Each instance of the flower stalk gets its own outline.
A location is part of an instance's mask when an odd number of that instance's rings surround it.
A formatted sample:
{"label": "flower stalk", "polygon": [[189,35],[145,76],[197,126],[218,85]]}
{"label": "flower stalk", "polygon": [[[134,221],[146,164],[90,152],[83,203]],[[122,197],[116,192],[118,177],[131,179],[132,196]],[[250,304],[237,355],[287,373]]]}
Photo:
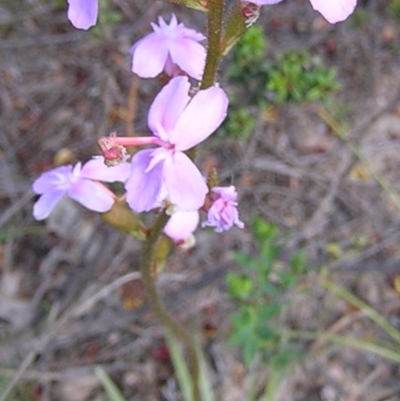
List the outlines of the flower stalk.
{"label": "flower stalk", "polygon": [[208,45],[205,68],[200,89],[206,89],[214,84],[221,56],[221,39],[222,27],[224,4],[224,0],[213,0],[209,2],[208,23]]}
{"label": "flower stalk", "polygon": [[147,241],[144,242],[143,246],[140,271],[141,271],[142,280],[150,303],[153,311],[160,322],[166,328],[176,337],[181,340],[186,346],[188,352],[193,385],[192,390],[193,391],[192,398],[193,401],[200,401],[199,385],[200,363],[196,348],[195,340],[191,333],[172,316],[167,311],[158,293],[152,272],[153,268],[155,249],[162,233],[162,231],[168,221],[169,217],[163,210],[156,220],[148,236]]}

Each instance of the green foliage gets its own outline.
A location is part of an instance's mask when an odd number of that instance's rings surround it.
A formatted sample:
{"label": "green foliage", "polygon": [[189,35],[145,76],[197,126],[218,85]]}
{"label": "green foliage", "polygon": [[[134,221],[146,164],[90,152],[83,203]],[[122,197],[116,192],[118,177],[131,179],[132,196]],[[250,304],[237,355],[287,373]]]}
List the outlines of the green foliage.
{"label": "green foliage", "polygon": [[94,36],[98,36],[102,37],[104,35],[108,35],[110,30],[112,30],[117,23],[121,21],[122,17],[121,13],[116,11],[111,8],[110,0],[100,0],[99,5],[98,24],[90,29]]}
{"label": "green foliage", "polygon": [[267,43],[261,26],[254,26],[247,30],[233,50],[233,59],[227,68],[227,75],[233,80],[240,81],[247,80],[260,72],[260,64],[262,64],[267,46]]}
{"label": "green foliage", "polygon": [[220,136],[231,137],[244,140],[248,139],[254,129],[256,123],[255,112],[258,108],[270,105],[279,105],[291,102],[304,102],[321,101],[331,106],[332,101],[332,95],[340,89],[335,69],[326,67],[321,58],[311,56],[306,50],[298,51],[290,50],[278,56],[273,54],[267,55],[267,43],[261,26],[253,26],[246,32],[232,51],[232,59],[226,70],[226,76],[230,86],[234,87],[233,92],[238,95],[230,99],[230,105],[228,117],[218,131]]}
{"label": "green foliage", "polygon": [[240,346],[246,366],[250,366],[257,354],[271,366],[275,369],[282,369],[298,356],[298,351],[294,345],[280,335],[281,313],[288,304],[285,296],[289,290],[297,287],[306,270],[306,262],[305,255],[297,252],[286,265],[278,259],[282,249],[278,239],[277,227],[257,217],[253,223],[252,230],[256,248],[254,255],[238,251],[235,255],[235,261],[241,265],[242,271],[238,273],[229,272],[226,278],[228,294],[237,305],[237,309],[230,317],[232,330],[229,340],[230,344]]}
{"label": "green foliage", "polygon": [[262,27],[260,26],[253,26],[244,34],[235,50],[235,55],[236,59],[241,65],[248,66],[253,63],[258,62],[262,62],[267,46]]}
{"label": "green foliage", "polygon": [[[259,89],[264,86],[265,76],[262,66],[267,46],[266,40],[261,26],[254,26],[247,30],[235,47],[232,52],[232,61],[226,68],[228,81],[238,86],[236,91],[240,96],[236,99],[230,99],[230,105],[227,119],[224,122],[218,132],[219,136],[228,137],[245,140],[249,138],[255,126],[256,122],[254,115],[251,111],[251,107],[259,103]],[[245,89],[245,102],[240,92]],[[242,106],[246,103],[246,107]]]}
{"label": "green foliage", "polygon": [[235,84],[243,85],[247,95],[250,95],[250,104],[259,105],[267,101],[280,104],[291,101],[299,102],[320,100],[325,102],[334,93],[340,89],[336,75],[336,70],[332,68],[327,68],[319,57],[312,57],[306,50],[298,51],[290,50],[278,56],[274,55],[266,56],[267,45],[261,26],[256,26],[249,29],[239,42],[233,51],[233,59],[227,70],[228,79]]}
{"label": "green foliage", "polygon": [[266,88],[272,95],[272,99],[277,103],[284,103],[290,101],[294,101],[299,102],[320,100],[325,102],[329,100],[330,95],[341,88],[336,79],[336,72],[333,68],[328,68],[324,66],[321,59],[316,57],[311,58],[307,52],[290,51],[281,55],[278,59],[277,65],[270,70]]}
{"label": "green foliage", "polygon": [[[32,393],[36,387],[37,383],[30,381],[22,381],[24,382],[19,382],[5,398],[5,401],[32,401]],[[2,376],[0,376],[0,395],[4,397],[4,392],[7,387],[10,379]]]}
{"label": "green foliage", "polygon": [[229,272],[226,277],[228,288],[228,293],[231,298],[238,299],[247,299],[251,293],[253,289],[253,283],[251,279],[246,275],[240,275]]}
{"label": "green foliage", "polygon": [[264,61],[266,57],[267,43],[261,26],[253,26],[246,32],[232,51],[232,60],[227,67],[226,72],[228,80],[233,84],[237,86],[236,92],[239,96],[234,103],[243,102],[242,91],[246,97],[246,104],[253,105],[258,105],[260,100],[264,95],[264,89],[266,77],[266,66]]}
{"label": "green foliage", "polygon": [[400,0],[391,0],[390,5],[389,3],[388,9],[391,15],[399,22],[400,22]]}
{"label": "green foliage", "polygon": [[250,111],[250,110],[244,107],[237,107],[235,108],[229,107],[228,115],[225,121],[218,132],[218,135],[225,137],[232,137],[241,140],[245,140],[249,138],[255,126],[256,122],[254,115]]}

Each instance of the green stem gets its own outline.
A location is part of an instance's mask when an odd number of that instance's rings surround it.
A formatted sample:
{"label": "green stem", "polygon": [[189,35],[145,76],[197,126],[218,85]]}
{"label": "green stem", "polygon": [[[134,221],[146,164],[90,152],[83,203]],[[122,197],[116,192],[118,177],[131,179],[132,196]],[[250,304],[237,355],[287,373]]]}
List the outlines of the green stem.
{"label": "green stem", "polygon": [[379,326],[390,336],[398,343],[400,344],[400,332],[384,317],[378,312],[363,301],[343,288],[338,286],[325,278],[321,277],[320,279],[321,285],[334,294],[349,303],[356,307]]}
{"label": "green stem", "polygon": [[334,132],[349,148],[362,164],[368,171],[375,180],[381,187],[391,198],[396,207],[400,210],[400,197],[398,193],[394,190],[389,182],[379,173],[372,167],[370,162],[359,149],[355,143],[348,138],[347,139],[346,133],[342,126],[325,110],[320,110],[318,113],[323,120],[331,127]]}
{"label": "green stem", "polygon": [[144,243],[143,247],[141,265],[140,269],[143,283],[150,303],[153,311],[163,326],[167,328],[175,336],[183,341],[187,348],[190,360],[193,385],[193,401],[200,401],[199,386],[200,363],[196,348],[196,344],[194,339],[190,332],[168,313],[161,299],[158,294],[154,279],[152,273],[152,269],[154,258],[155,248],[169,217],[164,210],[158,217],[147,239]]}
{"label": "green stem", "polygon": [[214,84],[219,63],[221,56],[221,37],[223,16],[224,4],[224,0],[210,0],[209,4],[208,19],[208,45],[205,68],[200,89],[206,89]]}
{"label": "green stem", "polygon": [[308,331],[286,330],[281,334],[290,338],[299,339],[299,338],[317,340],[322,340],[344,346],[350,347],[364,351],[369,352],[394,362],[400,363],[400,354],[395,351],[379,345],[373,342],[366,341],[362,340],[329,333],[324,333]]}

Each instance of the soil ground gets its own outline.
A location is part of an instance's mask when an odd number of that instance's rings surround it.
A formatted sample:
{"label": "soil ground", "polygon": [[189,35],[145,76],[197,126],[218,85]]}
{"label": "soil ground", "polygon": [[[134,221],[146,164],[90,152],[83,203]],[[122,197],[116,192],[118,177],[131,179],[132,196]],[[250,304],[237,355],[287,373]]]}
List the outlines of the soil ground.
{"label": "soil ground", "polygon": [[[181,21],[203,32],[205,28],[205,15],[159,1],[110,0],[113,9],[121,19],[105,31],[77,31],[66,21],[64,1],[57,10],[52,2],[43,0],[3,0],[0,4],[0,334],[0,386],[4,389],[11,378],[19,379],[10,400],[106,400],[93,368],[100,363],[122,390],[127,400],[181,400],[164,347],[161,328],[148,308],[138,272],[139,242],[106,226],[100,218],[66,199],[43,225],[32,218],[33,195],[30,184],[42,172],[53,166],[55,156],[71,162],[87,160],[98,152],[95,140],[111,132],[130,133],[133,121],[136,133],[148,133],[145,114],[160,85],[156,82],[136,79],[130,71],[129,47],[149,30],[149,24],[161,14],[168,19],[173,11]],[[367,162],[361,163],[347,142],[340,139],[320,112],[320,103],[286,104],[277,108],[272,119],[262,110],[255,110],[257,126],[247,142],[215,137],[198,157],[205,170],[216,165],[227,184],[233,179],[240,195],[240,216],[248,228],[255,214],[277,225],[287,239],[283,257],[304,248],[311,268],[306,279],[313,289],[306,295],[295,291],[287,295],[294,301],[287,313],[286,324],[299,329],[318,330],[360,338],[389,340],[385,333],[360,312],[317,285],[319,271],[325,266],[332,280],[354,292],[400,329],[399,195],[400,179],[400,26],[388,10],[389,0],[360,1],[356,15],[346,22],[331,27],[312,11],[307,1],[288,0],[281,5],[265,9],[257,23],[262,25],[268,39],[268,54],[278,54],[288,49],[306,49],[337,69],[342,89],[334,100],[343,106],[346,135]],[[204,348],[211,363],[213,383],[219,401],[246,400],[250,387],[255,387],[256,400],[262,400],[262,389],[268,381],[267,367],[255,367],[257,382],[244,366],[238,351],[226,344],[227,315],[234,307],[225,293],[225,273],[238,269],[231,255],[236,250],[255,252],[250,229],[235,229],[221,236],[198,230],[196,247],[188,252],[179,251],[172,255],[158,282],[167,304],[180,320],[215,329],[204,341]],[[304,343],[305,356],[281,379],[273,401],[400,401],[399,365],[370,354],[317,341]],[[220,82],[227,82],[222,68]],[[368,167],[379,175],[376,180]]]}

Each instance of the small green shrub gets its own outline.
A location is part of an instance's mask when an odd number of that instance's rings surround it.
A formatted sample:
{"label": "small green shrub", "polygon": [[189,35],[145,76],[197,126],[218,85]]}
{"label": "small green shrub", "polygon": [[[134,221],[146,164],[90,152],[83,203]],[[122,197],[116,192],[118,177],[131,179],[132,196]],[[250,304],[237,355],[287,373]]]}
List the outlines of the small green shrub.
{"label": "small green shrub", "polygon": [[281,313],[288,304],[285,295],[288,291],[296,287],[306,271],[306,261],[303,253],[296,253],[287,264],[277,262],[282,247],[278,244],[277,227],[257,217],[252,224],[253,237],[257,245],[255,255],[237,251],[235,258],[242,270],[238,273],[229,272],[226,278],[228,294],[237,305],[237,309],[231,316],[231,334],[229,340],[230,344],[239,346],[242,352],[245,363],[248,367],[258,355],[276,369],[282,368],[299,355],[298,348],[280,335]]}
{"label": "small green shrub", "polygon": [[320,57],[311,56],[308,51],[288,51],[278,56],[267,54],[267,42],[264,36],[263,29],[259,26],[253,26],[245,33],[232,52],[232,60],[226,70],[226,78],[229,84],[235,88],[236,97],[230,99],[230,110],[227,118],[219,131],[219,135],[225,137],[232,137],[238,139],[248,139],[253,131],[256,123],[254,110],[271,105],[281,105],[293,102],[305,102],[320,101],[332,107],[333,96],[340,88],[335,69],[327,67]]}
{"label": "small green shrub", "polygon": [[266,85],[266,89],[269,93],[271,100],[279,104],[291,101],[299,102],[321,100],[319,101],[327,102],[332,94],[340,89],[340,85],[338,84],[335,69],[325,67],[321,59],[317,57],[312,57],[306,52],[290,51],[281,55],[278,59],[274,67],[269,70],[268,79]]}

